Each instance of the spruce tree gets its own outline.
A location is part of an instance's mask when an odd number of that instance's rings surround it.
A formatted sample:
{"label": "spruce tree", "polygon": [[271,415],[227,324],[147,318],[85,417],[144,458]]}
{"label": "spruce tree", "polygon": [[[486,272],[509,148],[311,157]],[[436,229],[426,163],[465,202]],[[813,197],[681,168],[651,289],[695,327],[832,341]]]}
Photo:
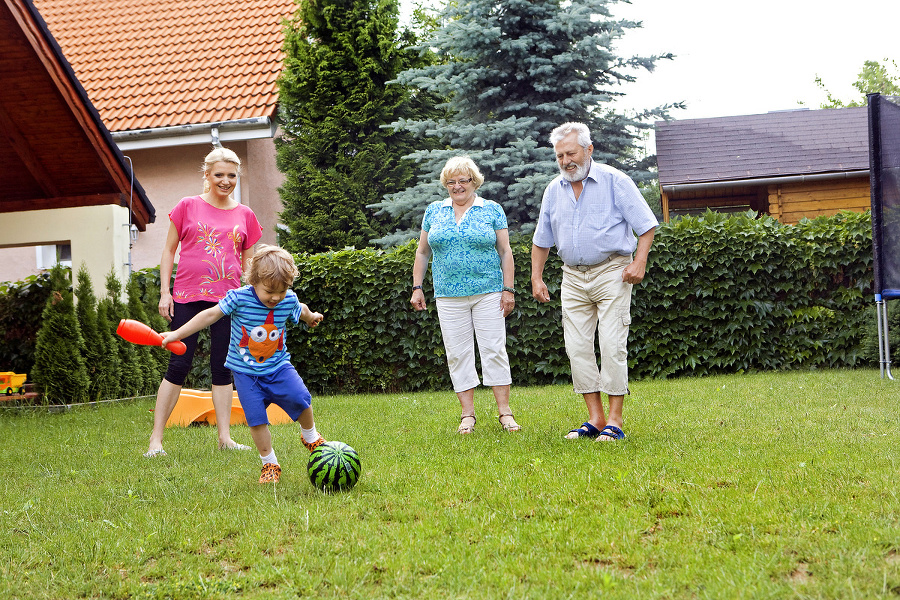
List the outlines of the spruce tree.
{"label": "spruce tree", "polygon": [[580,121],[590,126],[596,160],[624,170],[640,183],[651,178],[655,157],[636,158],[632,148],[642,129],[651,128],[650,119],[665,117],[674,104],[623,114],[614,110],[611,102],[625,94],[622,85],[636,79],[635,70],[652,70],[658,60],[673,55],[620,57],[615,54],[614,42],[640,23],[613,18],[610,8],[618,0],[459,0],[446,5],[439,17],[442,24],[421,46],[435,48],[439,59],[435,64],[409,69],[398,75],[400,83],[415,86],[429,93],[449,97],[449,119],[397,119],[393,126],[426,138],[433,137],[450,148],[435,150],[421,149],[413,155],[420,168],[417,183],[375,205],[383,213],[401,222],[397,232],[378,241],[383,244],[399,243],[416,235],[426,204],[447,196],[437,182],[440,170],[449,157],[468,153],[487,178],[479,194],[504,206],[511,230],[531,231],[535,224],[544,187],[558,172],[548,137],[553,128],[566,121]]}
{"label": "spruce tree", "polygon": [[86,401],[89,385],[89,381],[84,359],[85,347],[75,310],[69,278],[71,272],[57,264],[51,271],[51,294],[46,303],[41,318],[41,327],[37,336],[32,377],[39,393],[43,394],[45,403],[52,404],[80,403]]}
{"label": "spruce tree", "polygon": [[401,158],[419,148],[410,132],[382,128],[400,117],[417,118],[435,114],[433,97],[424,93],[414,94],[392,81],[402,70],[428,64],[413,47],[415,35],[408,30],[398,31],[398,0],[304,0],[285,31],[285,66],[279,81],[282,136],[277,141],[277,164],[286,177],[280,191],[284,209],[280,217],[289,230],[280,232],[279,242],[292,252],[317,252],[350,246],[363,247],[396,226],[389,217],[377,218],[369,205],[380,201],[385,194],[408,187],[414,175],[413,162]]}

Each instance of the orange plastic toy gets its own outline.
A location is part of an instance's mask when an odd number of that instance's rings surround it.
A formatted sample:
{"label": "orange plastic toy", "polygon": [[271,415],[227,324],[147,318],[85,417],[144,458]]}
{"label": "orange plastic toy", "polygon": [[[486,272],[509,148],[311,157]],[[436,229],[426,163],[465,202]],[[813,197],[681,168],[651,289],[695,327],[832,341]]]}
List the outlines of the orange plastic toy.
{"label": "orange plastic toy", "polygon": [[[161,346],[162,340],[162,336],[154,330],[145,324],[135,320],[127,319],[122,319],[117,328],[116,333],[124,339],[134,344],[150,346]],[[186,351],[186,346],[181,340],[167,344],[166,349],[178,355],[183,355]]]}
{"label": "orange plastic toy", "polygon": [[[206,423],[210,425],[216,425],[216,419],[211,392],[188,389],[183,389],[176,405],[166,424],[167,427],[176,426],[184,427],[196,423]],[[291,418],[279,406],[272,404],[266,410],[270,424],[274,425],[292,422]],[[242,408],[239,402],[236,390],[233,395],[230,425],[246,424],[246,419]]]}
{"label": "orange plastic toy", "polygon": [[0,372],[0,393],[7,395],[19,394],[22,393],[22,386],[27,378],[27,374],[18,374],[9,371],[7,372]]}

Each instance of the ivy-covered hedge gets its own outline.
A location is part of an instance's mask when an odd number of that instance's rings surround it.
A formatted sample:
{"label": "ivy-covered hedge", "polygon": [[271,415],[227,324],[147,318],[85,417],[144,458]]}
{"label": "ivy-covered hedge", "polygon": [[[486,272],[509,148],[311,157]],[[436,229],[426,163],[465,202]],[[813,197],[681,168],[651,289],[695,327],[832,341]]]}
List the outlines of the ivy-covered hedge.
{"label": "ivy-covered hedge", "polygon": [[[861,363],[860,349],[872,299],[871,227],[868,214],[847,213],[786,226],[768,217],[757,219],[750,214],[728,216],[710,212],[700,217],[684,218],[659,227],[649,261],[647,278],[634,290],[629,360],[633,378],[696,375],[778,369],[855,366]],[[325,315],[325,321],[317,329],[289,333],[289,345],[309,386],[320,391],[445,389],[450,385],[430,284],[425,278],[429,310],[417,314],[409,305],[414,242],[393,251],[345,251],[297,257],[301,275],[295,287],[300,299]],[[542,305],[530,297],[530,241],[521,239],[513,244],[516,268],[517,307],[508,320],[508,346],[515,385],[569,382],[569,369],[562,338],[559,301],[560,263],[553,253],[544,274],[553,301]]]}
{"label": "ivy-covered hedge", "polygon": [[866,315],[865,306],[873,301],[871,226],[868,213],[842,213],[833,217],[806,220],[794,226],[786,226],[769,217],[754,219],[751,214],[729,217],[708,211],[703,217],[681,219],[659,228],[648,265],[648,273],[643,284],[634,290],[630,356],[633,376],[701,375],[775,369],[856,366],[858,362]]}
{"label": "ivy-covered hedge", "polygon": [[0,285],[0,371],[11,371],[16,373],[29,374],[33,365],[37,334],[41,324],[41,315],[51,291],[49,272],[31,276],[19,282],[7,282]]}
{"label": "ivy-covered hedge", "polygon": [[[871,226],[868,213],[846,213],[785,226],[768,217],[756,219],[752,214],[728,216],[710,212],[659,226],[643,283],[634,289],[629,359],[632,378],[690,376],[778,369],[844,367],[872,364],[873,311]],[[428,310],[416,313],[409,304],[415,241],[394,250],[353,250],[296,256],[300,274],[294,288],[302,300],[326,317],[316,329],[290,328],[287,342],[301,374],[313,392],[406,391],[451,388],[429,277],[424,281]],[[561,275],[559,259],[552,253],[544,271],[552,302],[540,305],[530,296],[530,239],[513,241],[516,269],[517,307],[507,320],[508,345],[515,386],[569,382],[569,368],[562,337],[559,292]],[[30,372],[37,325],[49,291],[45,277],[0,287],[0,365],[16,372]],[[106,299],[99,303],[113,327],[121,316],[146,319],[158,330],[166,327],[157,312],[159,269],[146,269],[135,274],[128,287],[129,296],[141,297],[121,306]],[[196,357],[188,387],[208,387],[209,370],[204,356]],[[155,374],[130,393],[153,393],[167,353],[159,349]],[[125,354],[135,349],[126,343]]]}

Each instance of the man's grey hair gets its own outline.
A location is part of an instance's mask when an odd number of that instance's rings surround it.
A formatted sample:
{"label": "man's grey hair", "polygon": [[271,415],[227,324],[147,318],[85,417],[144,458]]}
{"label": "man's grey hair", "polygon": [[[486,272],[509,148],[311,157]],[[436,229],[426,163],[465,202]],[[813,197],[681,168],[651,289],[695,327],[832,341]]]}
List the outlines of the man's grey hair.
{"label": "man's grey hair", "polygon": [[577,142],[581,147],[586,148],[592,144],[589,129],[584,123],[571,122],[567,122],[553,129],[550,135],[550,140],[551,146],[555,146],[560,141],[572,133],[577,133]]}

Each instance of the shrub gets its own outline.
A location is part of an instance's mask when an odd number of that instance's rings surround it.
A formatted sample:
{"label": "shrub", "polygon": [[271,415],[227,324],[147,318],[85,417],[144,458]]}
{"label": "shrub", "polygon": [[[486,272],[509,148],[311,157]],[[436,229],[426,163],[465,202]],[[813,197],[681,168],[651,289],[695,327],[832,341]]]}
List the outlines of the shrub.
{"label": "shrub", "polygon": [[[730,216],[711,212],[661,225],[657,233],[645,281],[634,289],[629,359],[632,377],[663,377],[797,368],[852,367],[861,363],[862,311],[872,291],[871,233],[867,214],[847,213],[786,226],[769,217],[757,218],[751,213]],[[430,308],[418,314],[408,306],[415,241],[391,251],[349,250],[296,257],[301,274],[294,287],[303,302],[326,315],[323,325],[311,331],[289,330],[288,344],[308,385],[327,391],[412,390],[450,387],[429,278],[424,281]],[[521,238],[513,242],[516,268],[517,307],[507,320],[509,352],[515,385],[534,385],[569,381],[569,366],[562,338],[559,299],[560,263],[553,252],[544,270],[552,301],[541,305],[530,297],[530,240]]]}
{"label": "shrub", "polygon": [[50,272],[51,294],[44,307],[41,319],[42,325],[37,337],[32,375],[37,391],[43,395],[45,403],[54,404],[80,403],[87,399],[89,381],[85,366],[84,357],[85,346],[75,312],[73,296],[68,278],[71,272],[56,265]]}
{"label": "shrub", "polygon": [[0,370],[26,374],[30,374],[33,367],[35,346],[43,309],[50,294],[50,283],[49,272],[28,277],[20,282],[8,282],[0,285]]}
{"label": "shrub", "polygon": [[[690,376],[799,368],[852,367],[873,362],[869,330],[874,332],[871,229],[868,213],[843,213],[786,226],[768,217],[757,218],[751,213],[730,216],[710,212],[659,226],[643,283],[634,289],[628,363],[633,378]],[[293,287],[303,302],[326,316],[320,328],[295,327],[288,330],[288,346],[308,386],[318,392],[388,391],[445,389],[451,386],[429,276],[424,283],[428,309],[419,314],[409,304],[415,241],[392,250],[348,250],[295,256],[301,274]],[[544,271],[552,302],[540,305],[530,295],[530,238],[512,239],[516,268],[517,306],[507,321],[508,347],[515,386],[569,382],[569,365],[562,337],[559,299],[560,261],[552,252]],[[107,280],[108,294],[98,305],[98,327],[115,350],[105,363],[122,387],[115,392],[121,397],[155,389],[158,377],[142,378],[134,347],[113,335],[119,319],[140,312],[132,300],[129,311],[119,300],[122,285],[114,278]],[[45,279],[7,286],[0,300],[0,356],[17,356],[31,368],[27,339],[9,343],[10,335],[24,336],[39,318],[29,299],[48,295]],[[167,328],[158,315],[159,268],[136,272],[129,287],[130,296],[138,295],[148,321],[159,331]],[[208,334],[202,332],[188,387],[209,387]],[[895,324],[892,340],[900,331]]]}

